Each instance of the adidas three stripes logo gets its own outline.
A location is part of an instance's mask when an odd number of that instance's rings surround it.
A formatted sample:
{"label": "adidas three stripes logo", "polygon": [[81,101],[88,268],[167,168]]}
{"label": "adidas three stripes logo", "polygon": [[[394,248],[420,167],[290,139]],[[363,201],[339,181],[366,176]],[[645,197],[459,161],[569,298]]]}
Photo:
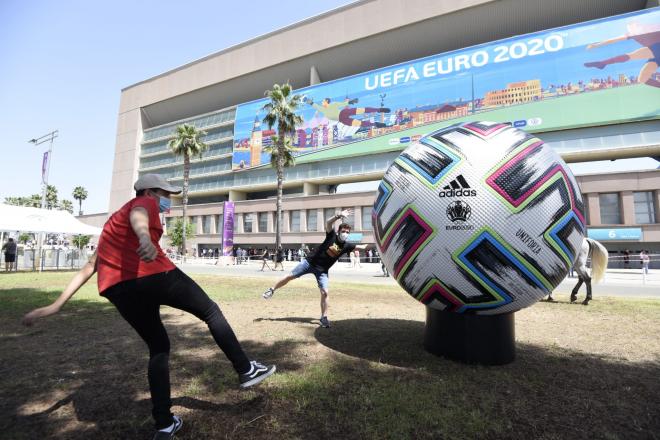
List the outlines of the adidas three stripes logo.
{"label": "adidas three stripes logo", "polygon": [[440,198],[449,197],[474,197],[477,195],[477,191],[471,188],[462,174],[450,181],[448,185],[444,186],[442,191],[440,191],[439,196]]}

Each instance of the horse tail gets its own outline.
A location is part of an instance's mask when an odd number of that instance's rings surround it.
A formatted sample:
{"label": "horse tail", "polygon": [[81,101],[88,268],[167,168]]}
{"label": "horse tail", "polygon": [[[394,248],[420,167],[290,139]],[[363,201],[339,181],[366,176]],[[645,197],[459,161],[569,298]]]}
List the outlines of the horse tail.
{"label": "horse tail", "polygon": [[606,268],[607,268],[609,255],[607,250],[602,244],[595,240],[587,238],[588,242],[592,245],[592,250],[593,252],[591,260],[592,260],[592,265],[591,276],[593,280],[597,283],[602,280],[604,276]]}

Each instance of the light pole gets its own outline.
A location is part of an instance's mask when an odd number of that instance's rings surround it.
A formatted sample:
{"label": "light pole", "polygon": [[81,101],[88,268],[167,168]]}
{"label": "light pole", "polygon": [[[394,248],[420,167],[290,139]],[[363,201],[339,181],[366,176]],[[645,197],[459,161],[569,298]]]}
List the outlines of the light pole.
{"label": "light pole", "polygon": [[[43,188],[42,193],[41,208],[46,209],[46,200],[48,185],[49,172],[52,155],[53,142],[56,137],[58,137],[58,130],[49,133],[38,138],[34,138],[28,141],[36,146],[49,141],[49,150],[44,155],[42,162],[42,182]],[[39,231],[38,248],[38,255],[35,259],[40,272],[42,268],[41,261],[43,238],[43,232]]]}

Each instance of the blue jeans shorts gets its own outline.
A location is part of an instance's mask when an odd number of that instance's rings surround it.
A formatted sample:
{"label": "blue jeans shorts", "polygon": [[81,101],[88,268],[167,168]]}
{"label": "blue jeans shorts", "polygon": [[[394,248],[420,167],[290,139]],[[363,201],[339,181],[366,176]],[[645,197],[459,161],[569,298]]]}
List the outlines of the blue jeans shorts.
{"label": "blue jeans shorts", "polygon": [[328,290],[329,280],[327,272],[323,272],[311,266],[309,262],[305,259],[293,268],[291,275],[298,278],[306,274],[313,274],[316,278],[318,286],[321,289]]}

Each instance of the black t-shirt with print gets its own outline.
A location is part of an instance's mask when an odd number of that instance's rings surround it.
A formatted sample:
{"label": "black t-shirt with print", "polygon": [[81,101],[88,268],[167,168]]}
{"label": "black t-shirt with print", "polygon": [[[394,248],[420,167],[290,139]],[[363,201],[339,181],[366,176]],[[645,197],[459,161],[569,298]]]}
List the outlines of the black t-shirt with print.
{"label": "black t-shirt with print", "polygon": [[307,261],[316,269],[323,272],[327,272],[334,263],[339,259],[341,255],[349,253],[355,249],[356,245],[348,242],[341,243],[338,239],[336,231],[332,230],[326,234],[326,237],[324,241],[318,248],[313,255],[307,258]]}

